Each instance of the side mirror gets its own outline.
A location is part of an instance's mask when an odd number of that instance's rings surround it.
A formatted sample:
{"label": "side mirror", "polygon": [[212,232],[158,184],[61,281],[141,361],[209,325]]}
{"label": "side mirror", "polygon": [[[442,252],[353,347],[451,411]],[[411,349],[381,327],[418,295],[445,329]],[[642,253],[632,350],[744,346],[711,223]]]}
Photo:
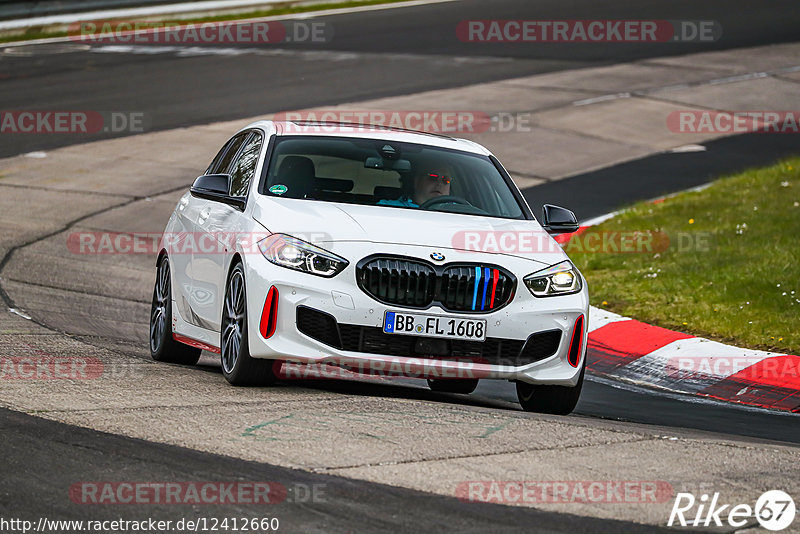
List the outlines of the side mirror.
{"label": "side mirror", "polygon": [[554,235],[566,233],[576,232],[579,228],[577,219],[573,212],[567,209],[555,205],[545,204],[542,211],[542,226],[549,234]]}
{"label": "side mirror", "polygon": [[193,193],[198,192],[207,192],[226,195],[228,194],[231,176],[227,174],[208,174],[197,177],[191,189]]}
{"label": "side mirror", "polygon": [[191,194],[196,197],[224,203],[243,211],[245,207],[246,201],[246,197],[237,197],[229,195],[231,179],[230,174],[210,174],[200,176],[196,179],[190,190]]}

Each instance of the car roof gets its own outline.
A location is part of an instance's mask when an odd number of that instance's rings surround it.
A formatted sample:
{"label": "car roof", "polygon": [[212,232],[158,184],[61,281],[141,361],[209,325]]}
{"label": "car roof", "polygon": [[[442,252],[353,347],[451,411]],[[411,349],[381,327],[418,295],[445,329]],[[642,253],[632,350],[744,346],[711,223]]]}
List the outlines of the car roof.
{"label": "car roof", "polygon": [[398,141],[452,149],[489,156],[491,152],[480,144],[464,139],[450,137],[445,135],[404,129],[379,125],[325,121],[281,121],[259,120],[242,129],[261,128],[268,133],[274,133],[279,136],[296,135],[339,137],[351,137]]}

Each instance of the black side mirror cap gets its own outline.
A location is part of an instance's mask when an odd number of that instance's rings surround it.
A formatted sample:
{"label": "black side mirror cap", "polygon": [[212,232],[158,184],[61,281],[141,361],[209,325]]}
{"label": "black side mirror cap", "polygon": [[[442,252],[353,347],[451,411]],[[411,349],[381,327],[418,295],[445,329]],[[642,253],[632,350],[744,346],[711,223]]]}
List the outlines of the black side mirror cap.
{"label": "black side mirror cap", "polygon": [[195,181],[190,190],[191,194],[196,197],[224,203],[243,211],[246,204],[246,197],[229,196],[229,194],[232,177],[228,174],[206,174],[198,177]]}
{"label": "black side mirror cap", "polygon": [[544,204],[542,211],[542,226],[549,234],[554,235],[576,232],[579,228],[579,224],[575,215],[572,211],[565,208],[548,204]]}
{"label": "black side mirror cap", "polygon": [[201,191],[227,195],[228,194],[231,177],[229,174],[208,174],[197,177],[191,188],[192,192],[201,192]]}

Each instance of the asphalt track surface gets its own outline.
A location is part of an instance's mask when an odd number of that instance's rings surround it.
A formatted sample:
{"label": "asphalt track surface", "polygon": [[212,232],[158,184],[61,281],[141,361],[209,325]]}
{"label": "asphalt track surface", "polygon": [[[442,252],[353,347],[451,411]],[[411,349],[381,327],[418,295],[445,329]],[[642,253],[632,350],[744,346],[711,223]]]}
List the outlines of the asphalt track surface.
{"label": "asphalt track surface", "polygon": [[[800,8],[795,0],[708,0],[700,3],[692,0],[618,0],[614,2],[543,0],[463,0],[411,7],[360,12],[318,18],[333,27],[333,39],[326,43],[226,44],[223,48],[249,49],[239,54],[178,56],[192,45],[155,53],[145,45],[137,46],[135,53],[100,52],[97,47],[79,52],[79,43],[17,47],[0,52],[0,101],[4,110],[45,109],[146,112],[150,131],[256,116],[262,114],[385,97],[555,71],[619,63],[659,57],[800,40]],[[466,43],[459,40],[455,31],[460,20],[531,19],[543,20],[608,19],[713,20],[722,27],[722,36],[717,42],[609,43]],[[18,135],[0,142],[0,157],[82,142],[98,136],[54,135]],[[252,50],[270,54],[267,61]]]}
{"label": "asphalt track surface", "polygon": [[[31,47],[22,54],[0,54],[0,99],[3,109],[144,110],[151,116],[154,131],[279,111],[403,94],[539,73],[699,51],[760,45],[798,40],[800,15],[796,2],[647,2],[615,2],[613,6],[589,2],[465,1],[337,16],[326,19],[334,26],[337,38],[312,54],[274,55],[267,72],[250,55],[180,57],[172,52],[159,54],[78,52],[52,53],[55,49]],[[301,513],[274,511],[293,530],[335,532],[342,531],[417,530],[420,524],[439,530],[526,530],[534,523],[539,531],[619,531],[620,523],[521,509],[461,503],[456,499],[345,479],[308,474],[80,429],[2,410],[0,421],[4,444],[0,456],[6,474],[0,480],[0,510],[6,516],[56,516],[60,518],[118,517],[120,511],[64,506],[63,493],[72,481],[110,479],[124,467],[130,480],[228,480],[239,475],[251,480],[304,480],[329,483],[329,503],[301,506]],[[524,193],[535,210],[544,201],[572,208],[582,220],[614,210],[631,202],[706,183],[712,176],[764,164],[800,151],[795,136],[750,135],[707,143],[707,152],[659,155],[529,189]],[[616,18],[709,19],[721,23],[725,38],[714,44],[486,45],[460,43],[455,36],[455,26],[460,20],[508,18],[565,19]],[[647,423],[667,433],[702,430],[710,434],[800,443],[800,426],[796,417],[655,394],[588,380],[576,414],[582,416]],[[514,389],[503,383],[482,384],[473,397],[443,396],[412,387],[356,386],[364,395],[421,395],[481,405],[512,407]],[[83,142],[89,139],[73,135],[1,138],[0,157]],[[146,508],[147,514],[162,519],[191,515],[192,510]],[[216,516],[235,515],[246,510],[221,507]],[[142,509],[134,505],[121,516],[141,517]],[[316,383],[312,386],[336,391],[342,383]],[[350,59],[333,56],[332,52],[355,52]],[[454,61],[455,56],[477,58],[471,63]],[[636,180],[643,171],[659,179]],[[626,532],[640,528],[625,523]],[[296,52],[300,46],[280,45]]]}
{"label": "asphalt track surface", "polygon": [[[667,530],[619,521],[587,518],[526,508],[514,508],[491,504],[463,502],[459,499],[339,477],[321,475],[235,459],[83,429],[0,409],[0,433],[14,446],[0,448],[0,459],[7,474],[0,479],[0,496],[14,498],[13,509],[0,500],[0,515],[36,521],[40,518],[86,520],[122,519],[139,520],[148,517],[164,520],[208,518],[276,517],[281,521],[279,531],[315,533],[378,532],[420,532],[420,527],[429,532],[530,532],[534,524],[537,532],[555,533],[586,532],[659,532]],[[254,505],[238,504],[205,505],[201,508],[190,505],[88,505],[76,506],[62,498],[76,481],[116,480],[122,468],[129,480],[142,481],[179,480],[211,481],[276,482],[288,490],[286,502]],[[306,489],[316,484],[325,484],[324,493],[318,492],[316,502],[305,502]],[[31,458],[38,460],[32,467]]]}

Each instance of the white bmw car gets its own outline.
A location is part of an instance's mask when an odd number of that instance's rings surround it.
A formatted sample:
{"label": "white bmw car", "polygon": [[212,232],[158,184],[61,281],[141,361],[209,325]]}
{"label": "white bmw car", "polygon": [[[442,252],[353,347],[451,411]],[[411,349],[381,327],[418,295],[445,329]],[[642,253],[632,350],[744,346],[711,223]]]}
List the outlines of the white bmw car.
{"label": "white bmw car", "polygon": [[267,385],[280,377],[281,364],[324,364],[368,373],[385,371],[427,378],[433,391],[472,393],[481,378],[515,381],[520,404],[527,411],[570,414],[578,400],[584,378],[589,300],[585,280],[551,236],[577,230],[576,217],[567,209],[546,205],[538,222],[508,173],[487,149],[468,140],[388,128],[327,123],[259,121],[235,133],[179,202],[167,225],[158,259],[150,328],[150,350],[156,361],[196,364],[202,349],[220,353],[223,375],[233,385]]}

